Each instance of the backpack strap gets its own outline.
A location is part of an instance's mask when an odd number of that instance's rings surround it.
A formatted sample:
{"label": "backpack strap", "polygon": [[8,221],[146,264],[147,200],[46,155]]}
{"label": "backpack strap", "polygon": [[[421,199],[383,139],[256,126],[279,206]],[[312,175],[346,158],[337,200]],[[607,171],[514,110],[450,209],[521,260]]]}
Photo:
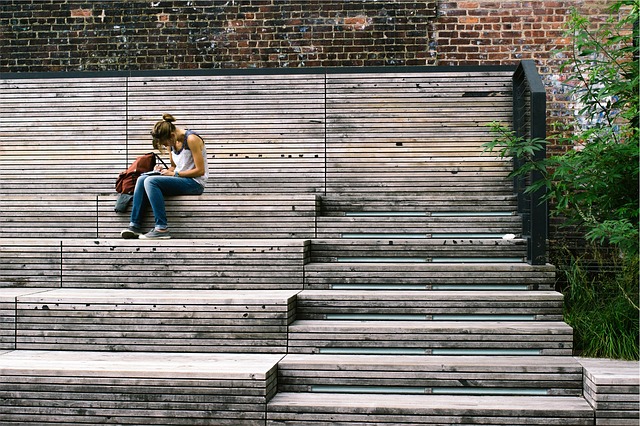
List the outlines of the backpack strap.
{"label": "backpack strap", "polygon": [[158,160],[162,163],[165,168],[169,168],[165,162],[163,160],[158,154],[154,152],[154,154],[156,158],[156,160]]}

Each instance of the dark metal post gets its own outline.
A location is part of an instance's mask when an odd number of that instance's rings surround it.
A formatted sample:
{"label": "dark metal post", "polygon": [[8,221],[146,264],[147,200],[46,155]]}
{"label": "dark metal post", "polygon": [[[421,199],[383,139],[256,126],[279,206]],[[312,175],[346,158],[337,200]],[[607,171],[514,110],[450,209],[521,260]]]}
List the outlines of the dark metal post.
{"label": "dark metal post", "polygon": [[[529,139],[546,139],[546,93],[541,78],[537,71],[534,61],[529,60],[521,62],[513,76],[513,105],[514,127],[517,137],[523,137]],[[516,179],[514,183],[514,189],[518,197],[518,210],[523,218],[523,235],[527,240],[527,259],[530,264],[539,265],[546,263],[546,242],[548,234],[548,207],[545,199],[546,191],[544,187],[532,193],[524,194],[527,184],[532,184],[543,178],[539,172],[533,172],[528,178]],[[536,153],[534,160],[542,160],[547,156],[544,148]],[[514,167],[520,167],[520,159],[514,159]]]}

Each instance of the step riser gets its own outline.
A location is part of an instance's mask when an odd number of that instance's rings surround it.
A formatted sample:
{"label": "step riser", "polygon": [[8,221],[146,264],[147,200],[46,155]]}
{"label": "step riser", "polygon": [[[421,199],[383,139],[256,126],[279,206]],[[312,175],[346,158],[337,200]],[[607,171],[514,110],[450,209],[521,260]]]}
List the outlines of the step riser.
{"label": "step riser", "polygon": [[278,388],[280,392],[292,392],[396,394],[505,395],[536,395],[581,396],[583,368],[575,359],[568,357],[485,357],[481,356],[465,357],[444,357],[341,355],[299,355],[289,354],[278,364]]}
{"label": "step riser", "polygon": [[404,321],[389,322],[379,321],[314,321],[300,320],[291,325],[289,333],[289,353],[302,354],[379,354],[432,355],[479,355],[484,354],[507,355],[571,355],[573,342],[572,329],[563,323],[489,322],[426,322]]}
{"label": "step riser", "polygon": [[555,292],[495,292],[447,291],[433,292],[422,291],[384,292],[326,290],[316,291],[306,290],[299,294],[297,300],[297,319],[330,320],[380,320],[448,321],[452,320],[463,321],[562,321],[563,305],[562,294]]}
{"label": "step riser", "polygon": [[211,291],[113,290],[96,291],[67,289],[23,289],[20,296],[16,288],[4,298],[6,307],[13,304],[13,315],[10,308],[5,310],[14,328],[3,328],[3,349],[139,351],[286,353],[288,327],[295,318],[295,291],[271,291],[246,293]]}
{"label": "step riser", "polygon": [[280,290],[284,289],[301,290],[303,286],[303,268],[308,259],[309,241],[288,239],[274,240],[175,240],[158,241],[126,240],[6,240],[0,247],[0,287],[32,287],[162,289]]}

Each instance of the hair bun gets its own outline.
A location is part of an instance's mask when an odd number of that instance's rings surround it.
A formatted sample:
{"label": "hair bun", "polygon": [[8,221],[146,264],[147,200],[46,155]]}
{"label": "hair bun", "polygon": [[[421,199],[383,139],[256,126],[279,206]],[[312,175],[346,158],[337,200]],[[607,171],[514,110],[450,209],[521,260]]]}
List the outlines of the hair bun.
{"label": "hair bun", "polygon": [[167,122],[173,122],[177,120],[170,114],[166,113],[164,114],[163,115],[163,120]]}

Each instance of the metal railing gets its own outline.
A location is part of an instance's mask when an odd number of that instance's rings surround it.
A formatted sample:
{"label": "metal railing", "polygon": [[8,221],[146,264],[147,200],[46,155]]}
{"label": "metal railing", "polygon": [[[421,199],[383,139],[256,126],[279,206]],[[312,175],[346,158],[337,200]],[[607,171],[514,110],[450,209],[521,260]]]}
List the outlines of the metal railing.
{"label": "metal railing", "polygon": [[[546,95],[544,85],[533,60],[527,60],[520,63],[513,75],[513,124],[516,137],[528,139],[546,139]],[[514,181],[514,188],[518,201],[518,212],[523,216],[523,237],[527,242],[527,261],[533,265],[541,265],[546,263],[546,254],[548,231],[548,207],[546,199],[546,188],[544,187],[532,192],[524,192],[528,186],[542,179],[541,172],[535,171],[524,177],[516,177]],[[533,160],[543,160],[546,156],[546,147],[535,153]],[[514,158],[514,167],[519,168],[522,163],[522,159]]]}

